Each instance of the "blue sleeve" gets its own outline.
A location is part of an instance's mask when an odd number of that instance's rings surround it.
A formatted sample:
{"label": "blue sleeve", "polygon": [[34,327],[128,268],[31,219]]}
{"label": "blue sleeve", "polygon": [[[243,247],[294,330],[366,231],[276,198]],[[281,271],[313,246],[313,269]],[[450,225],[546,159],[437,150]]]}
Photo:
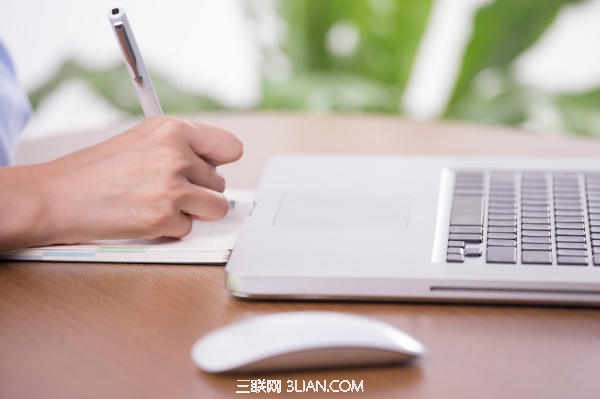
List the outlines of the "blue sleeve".
{"label": "blue sleeve", "polygon": [[15,70],[9,55],[2,42],[0,40],[0,166],[7,166],[11,164],[13,159],[13,152],[19,136],[30,116],[31,112],[31,107],[27,97],[23,90],[19,87],[16,77]]}

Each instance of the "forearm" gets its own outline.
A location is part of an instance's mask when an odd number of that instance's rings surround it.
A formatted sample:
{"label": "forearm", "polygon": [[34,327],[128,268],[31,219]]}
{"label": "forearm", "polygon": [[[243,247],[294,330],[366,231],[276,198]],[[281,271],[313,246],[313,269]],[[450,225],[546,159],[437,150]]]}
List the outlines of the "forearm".
{"label": "forearm", "polygon": [[52,244],[65,244],[104,239],[182,237],[190,232],[193,219],[215,220],[224,216],[228,208],[228,201],[222,194],[225,184],[216,171],[216,165],[236,161],[242,154],[242,144],[231,133],[212,127],[198,125],[168,117],[149,118],[136,127],[97,145],[72,153],[47,163],[0,169],[0,250]]}
{"label": "forearm", "polygon": [[0,183],[2,190],[0,197],[0,250],[25,247],[50,243],[59,239],[57,226],[51,228],[52,221],[49,198],[47,193],[48,181],[47,183],[48,164],[32,165],[0,168]]}

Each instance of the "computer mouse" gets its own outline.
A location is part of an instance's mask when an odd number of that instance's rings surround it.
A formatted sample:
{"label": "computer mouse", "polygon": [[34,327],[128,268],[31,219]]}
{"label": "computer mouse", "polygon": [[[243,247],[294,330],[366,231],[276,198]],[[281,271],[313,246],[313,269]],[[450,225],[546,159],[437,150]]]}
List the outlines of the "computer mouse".
{"label": "computer mouse", "polygon": [[255,317],[230,324],[204,336],[193,345],[191,352],[194,362],[203,370],[210,373],[240,373],[320,368],[368,366],[406,363],[419,358],[425,354],[425,347],[415,339],[391,325],[375,319],[356,315],[334,312],[303,311],[279,313]]}

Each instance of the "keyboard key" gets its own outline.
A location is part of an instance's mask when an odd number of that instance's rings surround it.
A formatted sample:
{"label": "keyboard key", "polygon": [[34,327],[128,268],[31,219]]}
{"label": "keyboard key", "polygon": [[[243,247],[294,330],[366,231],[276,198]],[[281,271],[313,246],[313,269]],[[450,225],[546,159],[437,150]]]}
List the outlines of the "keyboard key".
{"label": "keyboard key", "polygon": [[590,219],[589,224],[591,227],[595,227],[600,226],[600,220],[595,219],[597,220]]}
{"label": "keyboard key", "polygon": [[463,254],[447,254],[446,262],[459,263],[463,263],[465,259]]}
{"label": "keyboard key", "polygon": [[491,194],[490,194],[489,198],[489,202],[490,206],[494,206],[496,204],[512,204],[516,205],[516,197],[514,196],[502,196]]}
{"label": "keyboard key", "polygon": [[559,236],[583,236],[586,234],[585,233],[583,229],[579,230],[569,229],[556,229],[556,235]]}
{"label": "keyboard key", "polygon": [[482,226],[467,226],[461,225],[459,226],[450,226],[450,233],[459,233],[482,234]]}
{"label": "keyboard key", "polygon": [[546,187],[535,187],[527,186],[523,185],[521,190],[522,194],[522,198],[523,197],[531,195],[541,196],[545,197],[548,193],[548,191]]}
{"label": "keyboard key", "polygon": [[547,194],[545,193],[522,193],[522,200],[525,201],[545,201],[547,198]]}
{"label": "keyboard key", "polygon": [[586,248],[586,243],[584,242],[557,242],[557,248],[562,249],[572,249],[585,250]]}
{"label": "keyboard key", "polygon": [[454,233],[450,233],[449,236],[449,240],[456,240],[468,242],[481,243],[482,241],[482,235],[480,234],[472,234]]}
{"label": "keyboard key", "polygon": [[516,215],[512,214],[503,214],[491,213],[490,211],[488,218],[490,220],[502,220],[515,221],[516,219]]}
{"label": "keyboard key", "polygon": [[583,216],[556,216],[555,221],[561,223],[565,222],[568,223],[581,223],[585,222]]}
{"label": "keyboard key", "polygon": [[600,266],[600,254],[596,255],[594,255],[593,258],[593,262],[595,266]]}
{"label": "keyboard key", "polygon": [[502,233],[510,233],[517,234],[516,227],[515,227],[495,226],[489,226],[487,230],[489,231],[487,232]]}
{"label": "keyboard key", "polygon": [[447,254],[464,254],[464,249],[459,247],[451,247],[447,248]]}
{"label": "keyboard key", "polygon": [[479,247],[469,247],[465,249],[464,254],[467,257],[478,257],[482,255],[482,249]]}
{"label": "keyboard key", "polygon": [[488,239],[507,239],[511,240],[516,239],[516,234],[508,233],[495,233],[491,232],[489,233],[488,234]]}
{"label": "keyboard key", "polygon": [[487,247],[487,252],[486,261],[489,263],[509,263],[516,264],[516,247],[499,246]]}
{"label": "keyboard key", "polygon": [[549,212],[549,207],[547,206],[538,206],[526,205],[522,205],[522,211],[544,212]]}
{"label": "keyboard key", "polygon": [[570,204],[558,203],[556,204],[555,205],[555,210],[558,211],[578,211],[582,212],[584,207],[580,204]]}
{"label": "keyboard key", "polygon": [[549,205],[549,201],[547,200],[537,200],[525,199],[520,203],[524,206],[541,206],[548,207]]}
{"label": "keyboard key", "polygon": [[516,220],[512,221],[502,220],[489,220],[488,223],[489,226],[508,227],[512,227],[516,228]]}
{"label": "keyboard key", "polygon": [[548,196],[548,192],[545,190],[538,190],[522,189],[521,194],[521,198],[525,200],[531,199],[536,200],[547,200]]}
{"label": "keyboard key", "polygon": [[529,243],[523,243],[522,245],[522,249],[524,250],[539,251],[551,251],[552,247],[550,244]]}
{"label": "keyboard key", "polygon": [[524,224],[526,223],[522,224],[522,229],[533,230],[539,230],[546,231],[550,231],[550,225],[548,224]]}
{"label": "keyboard key", "polygon": [[455,247],[464,248],[465,246],[465,242],[463,241],[450,240],[449,242],[448,240],[448,247]]}
{"label": "keyboard key", "polygon": [[498,202],[496,203],[490,203],[489,205],[489,209],[492,210],[502,209],[507,210],[511,210],[516,211],[517,205],[516,207],[516,203],[508,203]]}
{"label": "keyboard key", "polygon": [[[495,207],[490,207],[489,209],[489,213],[492,214],[502,214],[511,215],[516,218],[516,208],[512,207],[503,208]],[[598,215],[598,216],[600,220],[600,215]]]}
{"label": "keyboard key", "polygon": [[569,183],[564,183],[560,182],[562,183],[555,184],[553,191],[555,198],[578,198],[580,195],[580,188],[577,182]]}
{"label": "keyboard key", "polygon": [[517,240],[499,239],[488,239],[487,242],[488,247],[493,246],[505,246],[516,247],[517,242],[515,241]]}
{"label": "keyboard key", "polygon": [[600,227],[596,226],[592,226],[591,229],[590,227],[591,233],[600,233]]}
{"label": "keyboard key", "polygon": [[531,230],[522,230],[522,236],[525,237],[550,237],[550,233],[549,231]]}
{"label": "keyboard key", "polygon": [[583,223],[569,223],[560,222],[556,223],[556,228],[559,229],[575,229],[582,230],[585,228],[584,227]]}
{"label": "keyboard key", "polygon": [[452,210],[450,214],[450,225],[465,225],[470,226],[479,225],[483,226],[483,197],[461,197],[455,196],[452,202]]}
{"label": "keyboard key", "polygon": [[523,211],[522,213],[522,217],[544,218],[548,218],[550,215],[549,211],[547,212],[537,212],[527,211]]}
{"label": "keyboard key", "polygon": [[586,241],[585,236],[557,236],[556,239],[557,242],[576,242],[585,243]]}
{"label": "keyboard key", "polygon": [[556,210],[555,213],[556,216],[583,216],[583,212],[581,211],[574,211],[560,210]]}
{"label": "keyboard key", "polygon": [[522,264],[552,264],[552,253],[549,251],[534,251],[524,250],[522,253]]}
{"label": "keyboard key", "polygon": [[551,240],[549,236],[547,237],[541,237],[527,236],[523,236],[522,239],[522,243],[533,243],[546,244],[550,244]]}
{"label": "keyboard key", "polygon": [[562,188],[558,191],[555,190],[553,196],[555,200],[567,201],[572,200],[576,201],[581,199],[581,197],[578,191],[580,189],[572,187],[574,188]]}
{"label": "keyboard key", "polygon": [[573,256],[586,257],[587,255],[587,251],[585,250],[565,249],[558,249],[556,253],[560,256]]}
{"label": "keyboard key", "polygon": [[550,223],[550,219],[548,218],[537,218],[525,217],[523,218],[522,219],[522,223],[525,224],[548,224]]}
{"label": "keyboard key", "polygon": [[555,199],[554,203],[556,208],[557,205],[574,206],[581,206],[582,204],[582,199],[579,197],[575,198],[562,198],[564,199],[559,198],[555,198]]}
{"label": "keyboard key", "polygon": [[587,265],[588,263],[588,258],[586,257],[561,256],[560,256],[558,256],[557,259],[557,263],[560,265]]}
{"label": "keyboard key", "polygon": [[518,200],[517,199],[517,192],[513,189],[499,189],[492,187],[490,190],[490,200],[499,199],[514,201]]}

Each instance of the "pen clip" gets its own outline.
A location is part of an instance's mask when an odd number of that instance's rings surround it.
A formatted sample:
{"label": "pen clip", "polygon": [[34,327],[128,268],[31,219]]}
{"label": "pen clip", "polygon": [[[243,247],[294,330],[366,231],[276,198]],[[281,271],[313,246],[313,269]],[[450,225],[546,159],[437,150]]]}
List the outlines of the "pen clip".
{"label": "pen clip", "polygon": [[128,36],[123,23],[120,22],[113,25],[121,48],[124,56],[133,73],[133,78],[136,83],[141,87],[143,79],[137,68],[137,61]]}

